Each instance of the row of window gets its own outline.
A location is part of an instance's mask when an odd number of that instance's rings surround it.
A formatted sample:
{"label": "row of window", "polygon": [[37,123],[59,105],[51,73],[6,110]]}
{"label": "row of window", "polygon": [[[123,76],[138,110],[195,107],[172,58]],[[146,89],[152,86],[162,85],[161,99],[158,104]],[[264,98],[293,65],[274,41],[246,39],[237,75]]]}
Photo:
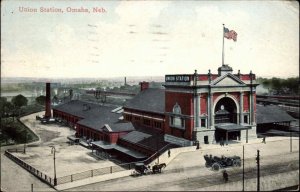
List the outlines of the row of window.
{"label": "row of window", "polygon": [[[134,120],[135,121],[141,122],[141,117],[137,117],[137,116],[132,117],[131,115],[125,115],[125,120],[130,121]],[[153,121],[153,125],[155,128],[159,128],[159,129],[163,128],[163,123],[161,122]],[[147,126],[151,126],[151,120],[149,119],[143,119],[142,123]]]}

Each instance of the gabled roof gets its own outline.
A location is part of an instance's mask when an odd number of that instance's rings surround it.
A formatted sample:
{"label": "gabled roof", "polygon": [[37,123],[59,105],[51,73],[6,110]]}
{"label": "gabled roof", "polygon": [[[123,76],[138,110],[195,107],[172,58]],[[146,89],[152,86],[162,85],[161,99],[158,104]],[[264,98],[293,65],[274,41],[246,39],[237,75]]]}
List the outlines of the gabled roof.
{"label": "gabled roof", "polygon": [[226,85],[226,84],[230,86],[232,85],[236,86],[237,85],[247,85],[244,82],[234,75],[230,73],[226,73],[226,74],[219,77],[214,80],[213,80],[211,84],[214,85]]}
{"label": "gabled roof", "polygon": [[164,141],[164,134],[153,134],[147,133],[143,131],[140,129],[137,130],[139,131],[133,131],[125,135],[120,137],[120,141],[121,140],[131,143],[138,144],[152,150],[153,151],[157,151],[155,150],[160,149],[169,144],[168,142]]}
{"label": "gabled roof", "polygon": [[120,121],[120,122],[113,123],[109,125],[109,132],[115,132],[130,131],[134,131],[135,129],[131,122],[124,122]]}
{"label": "gabled roof", "polygon": [[130,100],[125,103],[124,108],[129,108],[139,110],[152,112],[164,114],[165,110],[165,89],[161,89],[149,88],[145,90],[144,90],[137,94],[134,98]]}
{"label": "gabled roof", "polygon": [[259,105],[255,105],[257,106],[256,115],[257,120],[257,124],[273,123],[280,122],[286,122],[296,120],[292,117],[286,112],[275,105],[265,105],[267,106]]}
{"label": "gabled roof", "polygon": [[90,103],[78,100],[73,100],[71,101],[55,107],[53,108],[60,111],[76,116],[83,118],[83,119],[78,121],[77,124],[81,125],[97,130],[103,130],[103,128],[106,124],[110,128],[105,128],[110,132],[115,132],[130,131],[135,130],[133,126],[130,122],[124,122],[119,120],[119,118],[123,115],[121,114],[110,112],[115,109],[115,107],[105,106],[92,103]]}

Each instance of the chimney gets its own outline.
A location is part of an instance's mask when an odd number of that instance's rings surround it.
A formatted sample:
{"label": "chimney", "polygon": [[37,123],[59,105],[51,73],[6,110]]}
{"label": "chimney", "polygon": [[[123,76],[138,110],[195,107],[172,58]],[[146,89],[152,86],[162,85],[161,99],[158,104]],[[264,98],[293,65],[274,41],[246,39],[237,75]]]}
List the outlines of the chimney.
{"label": "chimney", "polygon": [[46,83],[46,96],[45,111],[45,116],[46,118],[50,118],[51,116],[51,98],[50,87],[50,83]]}
{"label": "chimney", "polygon": [[145,90],[149,88],[149,82],[148,82],[142,81],[144,82],[140,82],[140,89],[141,87],[140,91],[141,91]]}
{"label": "chimney", "polygon": [[127,85],[126,78],[125,76],[124,81],[124,86],[126,86]]}

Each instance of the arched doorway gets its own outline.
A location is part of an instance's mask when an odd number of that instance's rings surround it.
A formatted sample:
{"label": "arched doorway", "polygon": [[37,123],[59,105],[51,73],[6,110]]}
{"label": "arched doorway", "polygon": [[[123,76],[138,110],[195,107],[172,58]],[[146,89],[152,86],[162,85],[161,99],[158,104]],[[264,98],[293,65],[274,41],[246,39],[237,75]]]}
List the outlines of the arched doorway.
{"label": "arched doorway", "polygon": [[220,98],[217,102],[214,109],[215,119],[216,130],[215,135],[215,140],[218,141],[224,141],[227,137],[228,139],[229,140],[238,140],[240,137],[240,131],[231,131],[229,132],[223,129],[219,129],[217,125],[234,124],[238,124],[238,108],[237,103],[233,98],[224,96],[226,97],[224,97]]}
{"label": "arched doorway", "polygon": [[233,99],[232,99],[228,97],[224,97],[217,102],[214,110],[215,114],[215,124],[224,123],[237,123],[237,107]]}

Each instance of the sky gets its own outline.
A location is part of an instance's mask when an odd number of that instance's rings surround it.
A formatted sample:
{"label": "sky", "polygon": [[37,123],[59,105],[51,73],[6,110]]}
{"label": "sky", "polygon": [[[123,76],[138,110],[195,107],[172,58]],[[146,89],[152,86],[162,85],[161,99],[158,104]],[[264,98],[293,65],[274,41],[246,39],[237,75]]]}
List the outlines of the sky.
{"label": "sky", "polygon": [[[58,78],[70,78],[91,77],[96,78],[134,76],[163,76],[167,74],[192,74],[196,68],[199,74],[206,74],[210,68],[213,73],[217,73],[217,69],[222,65],[223,25],[230,30],[237,31],[237,41],[225,39],[224,44],[225,63],[232,67],[235,74],[239,69],[243,75],[251,71],[260,77],[294,77],[299,75],[299,3],[295,1],[216,1],[81,1],[33,1],[1,0],[1,77],[35,77]],[[41,8],[52,8],[61,9],[63,12],[41,12]],[[79,12],[67,12],[71,9],[76,10],[82,8],[87,9],[89,13]],[[32,10],[36,8],[37,12],[25,12],[24,8]],[[103,12],[93,12],[94,8],[97,8]]]}

